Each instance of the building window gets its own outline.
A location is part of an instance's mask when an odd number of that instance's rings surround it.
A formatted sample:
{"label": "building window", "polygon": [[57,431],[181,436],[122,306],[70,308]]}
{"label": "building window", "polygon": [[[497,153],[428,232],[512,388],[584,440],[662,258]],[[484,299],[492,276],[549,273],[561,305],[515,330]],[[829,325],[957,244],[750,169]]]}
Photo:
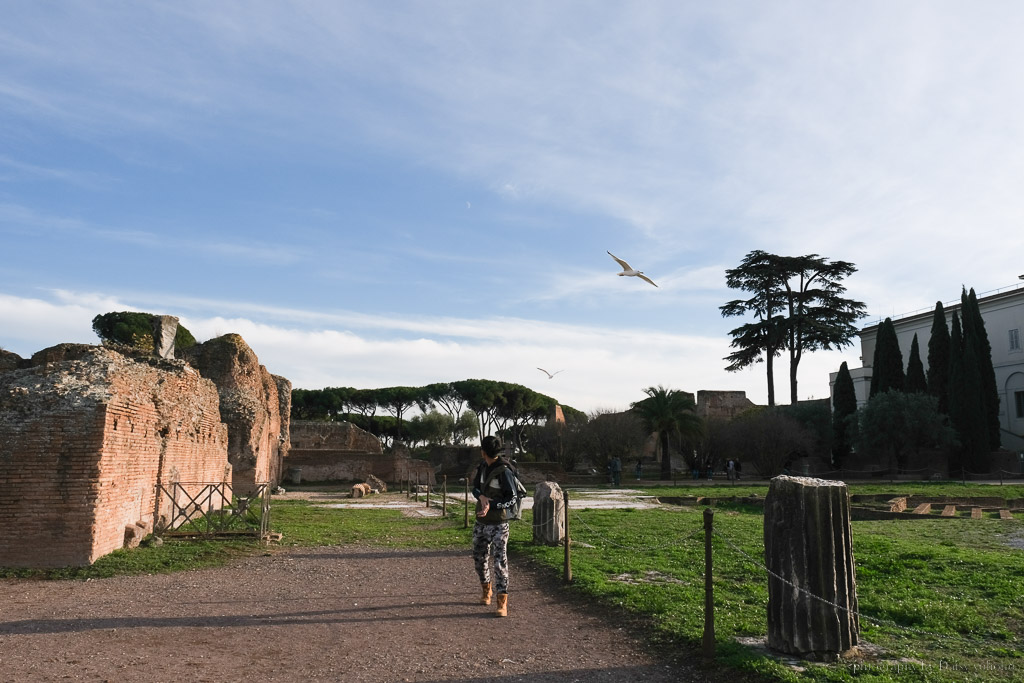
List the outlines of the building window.
{"label": "building window", "polygon": [[1018,391],[1014,393],[1015,398],[1016,418],[1024,418],[1024,391]]}
{"label": "building window", "polygon": [[1021,349],[1019,329],[1015,328],[1009,330],[1009,351],[1020,351]]}

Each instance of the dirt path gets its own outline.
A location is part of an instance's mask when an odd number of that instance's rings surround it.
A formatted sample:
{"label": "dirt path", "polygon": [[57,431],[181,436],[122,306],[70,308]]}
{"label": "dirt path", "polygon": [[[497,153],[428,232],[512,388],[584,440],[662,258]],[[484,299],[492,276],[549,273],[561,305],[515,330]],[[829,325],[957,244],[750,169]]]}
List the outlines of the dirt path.
{"label": "dirt path", "polygon": [[217,682],[246,680],[387,682],[416,681],[660,682],[709,680],[708,671],[659,658],[608,616],[569,602],[550,577],[514,564],[508,619],[495,619],[490,609],[474,604],[479,589],[467,552],[344,547],[288,549],[244,559],[229,567],[173,574],[69,582],[0,580],[0,681],[103,681],[155,683],[176,680]]}

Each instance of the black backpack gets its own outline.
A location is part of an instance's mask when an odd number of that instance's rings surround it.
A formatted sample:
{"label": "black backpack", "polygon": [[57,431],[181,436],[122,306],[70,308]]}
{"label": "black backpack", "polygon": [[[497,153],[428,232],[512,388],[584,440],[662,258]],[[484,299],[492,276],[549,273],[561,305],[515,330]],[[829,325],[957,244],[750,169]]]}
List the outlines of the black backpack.
{"label": "black backpack", "polygon": [[514,461],[508,460],[502,460],[503,468],[497,468],[492,472],[490,477],[484,482],[483,490],[486,490],[491,481],[501,474],[503,469],[508,471],[512,477],[514,498],[513,504],[506,511],[506,521],[516,521],[521,519],[522,513],[522,503],[528,492],[526,488],[519,477],[517,465]]}

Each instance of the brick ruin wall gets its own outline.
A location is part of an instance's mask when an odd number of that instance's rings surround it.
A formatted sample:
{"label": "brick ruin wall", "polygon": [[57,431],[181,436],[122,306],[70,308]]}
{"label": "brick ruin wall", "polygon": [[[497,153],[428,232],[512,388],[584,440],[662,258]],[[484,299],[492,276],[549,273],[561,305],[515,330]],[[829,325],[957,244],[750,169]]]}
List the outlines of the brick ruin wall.
{"label": "brick ruin wall", "polygon": [[0,565],[11,567],[53,567],[88,564],[125,544],[125,527],[139,523],[152,525],[156,502],[155,483],[224,481],[231,473],[227,458],[228,429],[220,420],[216,386],[180,361],[138,362],[105,348],[79,346],[65,359],[28,368],[0,372]]}
{"label": "brick ruin wall", "polygon": [[228,457],[233,469],[232,484],[236,494],[254,493],[257,484],[267,482],[273,486],[280,482],[283,470],[283,457],[288,452],[291,384],[287,379],[272,375],[260,364],[254,352],[238,334],[227,334],[185,350],[181,355],[197,370],[216,384],[220,400],[220,417],[229,429]]}
{"label": "brick ruin wall", "polygon": [[382,455],[382,445],[377,437],[349,422],[330,422],[303,420],[295,420],[290,424],[291,438],[291,449],[325,449],[372,455]]}
{"label": "brick ruin wall", "polygon": [[754,406],[753,402],[746,398],[744,391],[699,390],[697,394],[697,414],[708,419],[715,419],[730,420]]}
{"label": "brick ruin wall", "polygon": [[410,459],[406,456],[389,454],[381,455],[370,455],[324,449],[292,449],[286,461],[287,467],[285,480],[297,478],[304,482],[363,482],[371,474],[390,484],[405,481],[410,474],[414,483],[419,479],[420,483],[436,483],[433,468],[428,461]]}
{"label": "brick ruin wall", "polygon": [[389,483],[403,482],[410,473],[414,481],[418,475],[422,483],[435,483],[433,469],[429,462],[410,459],[408,453],[383,454],[380,439],[348,422],[294,421],[290,423],[291,445],[284,463],[286,480],[317,481],[364,481],[371,474]]}

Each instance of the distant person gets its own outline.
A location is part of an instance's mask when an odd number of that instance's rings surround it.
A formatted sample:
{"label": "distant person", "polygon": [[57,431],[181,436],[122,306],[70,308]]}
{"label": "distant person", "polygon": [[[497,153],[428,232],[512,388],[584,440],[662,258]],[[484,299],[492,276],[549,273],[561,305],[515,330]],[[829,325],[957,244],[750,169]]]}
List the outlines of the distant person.
{"label": "distant person", "polygon": [[641,478],[642,472],[642,461],[638,458],[636,461],[635,470],[636,479],[638,482]]}
{"label": "distant person", "polygon": [[476,469],[473,479],[473,494],[476,499],[476,519],[473,531],[472,542],[474,564],[482,586],[481,605],[490,605],[492,594],[492,580],[490,575],[493,574],[493,590],[496,595],[496,617],[506,617],[509,574],[507,552],[509,533],[507,509],[515,503],[515,488],[508,462],[499,457],[502,449],[501,441],[497,437],[487,436],[481,440],[481,462]]}
{"label": "distant person", "polygon": [[737,481],[740,477],[741,471],[741,463],[737,458],[734,462],[735,474]]}
{"label": "distant person", "polygon": [[611,475],[613,486],[619,487],[621,480],[622,464],[619,457],[615,455],[609,462],[609,471]]}
{"label": "distant person", "polygon": [[736,478],[735,461],[731,457],[727,462],[726,466],[727,480],[732,481]]}

